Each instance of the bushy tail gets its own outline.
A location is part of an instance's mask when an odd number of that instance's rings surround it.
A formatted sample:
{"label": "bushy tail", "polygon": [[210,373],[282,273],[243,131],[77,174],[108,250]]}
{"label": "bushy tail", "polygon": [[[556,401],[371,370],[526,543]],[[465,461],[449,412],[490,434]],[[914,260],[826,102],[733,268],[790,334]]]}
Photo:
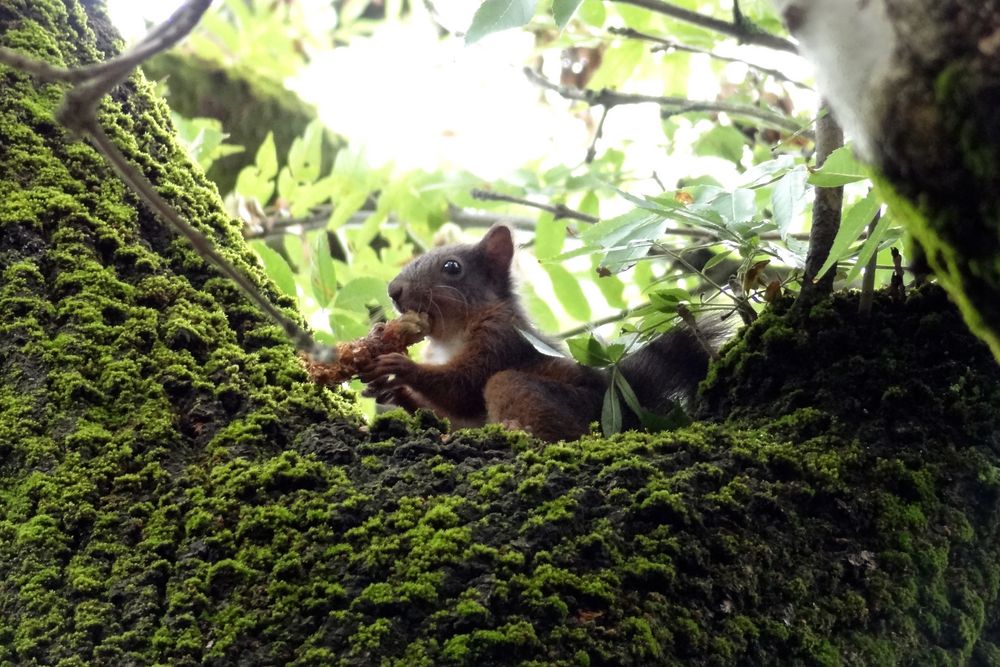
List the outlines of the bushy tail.
{"label": "bushy tail", "polygon": [[679,401],[686,407],[692,405],[699,383],[706,377],[710,356],[699,337],[715,351],[731,333],[722,321],[716,319],[699,321],[697,335],[690,327],[680,324],[624,359],[620,365],[621,372],[635,393],[641,405],[654,413],[663,414],[669,411],[673,402]]}

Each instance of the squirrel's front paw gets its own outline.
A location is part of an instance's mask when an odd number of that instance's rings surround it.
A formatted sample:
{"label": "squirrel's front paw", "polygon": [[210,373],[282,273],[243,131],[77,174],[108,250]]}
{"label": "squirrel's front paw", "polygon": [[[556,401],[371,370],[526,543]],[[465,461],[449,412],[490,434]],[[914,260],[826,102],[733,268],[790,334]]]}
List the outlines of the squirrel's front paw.
{"label": "squirrel's front paw", "polygon": [[374,368],[374,374],[378,377],[383,377],[394,376],[395,382],[405,383],[409,377],[411,377],[417,365],[410,358],[403,354],[397,353],[391,353],[378,356]]}

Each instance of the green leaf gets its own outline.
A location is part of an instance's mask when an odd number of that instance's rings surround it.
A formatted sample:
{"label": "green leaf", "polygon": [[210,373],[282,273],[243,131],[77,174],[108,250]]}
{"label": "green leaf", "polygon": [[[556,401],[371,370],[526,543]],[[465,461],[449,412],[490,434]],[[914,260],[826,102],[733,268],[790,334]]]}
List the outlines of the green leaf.
{"label": "green leaf", "polygon": [[589,190],[584,195],[579,203],[578,210],[582,213],[592,216],[596,218],[600,218],[600,201],[596,194],[593,190]]}
{"label": "green leaf", "polygon": [[627,307],[627,302],[623,296],[625,288],[624,282],[615,275],[601,275],[596,272],[600,264],[597,257],[593,257],[592,265],[594,272],[593,274],[595,283],[602,293],[605,299],[610,306],[617,309],[623,309]]}
{"label": "green leaf", "polygon": [[572,17],[583,0],[553,0],[552,10],[555,21],[560,29],[564,28]]}
{"label": "green leaf", "polygon": [[273,132],[269,132],[258,149],[255,158],[255,163],[261,175],[265,178],[271,179],[275,177],[278,171],[278,164],[277,153],[273,135]]}
{"label": "green leaf", "polygon": [[593,27],[602,28],[606,19],[606,11],[602,0],[583,0],[578,11],[580,20]]}
{"label": "green leaf", "polygon": [[804,211],[808,203],[808,192],[806,187],[808,175],[805,168],[800,166],[786,173],[774,186],[771,198],[771,203],[774,219],[782,239],[787,237],[793,225]]}
{"label": "green leaf", "polygon": [[[329,219],[327,223],[327,229],[332,230],[337,229],[349,221],[352,215],[360,210],[368,199],[368,193],[363,191],[346,194],[338,199],[335,203]],[[384,219],[388,214],[384,212],[375,212],[371,216],[380,216]]]}
{"label": "green leaf", "polygon": [[560,303],[567,312],[578,321],[585,322],[590,319],[591,309],[577,278],[560,264],[548,264],[543,266],[550,278],[555,293]]}
{"label": "green leaf", "polygon": [[566,223],[562,220],[556,220],[551,213],[543,213],[536,224],[536,230],[534,248],[534,254],[540,260],[545,260],[553,258],[561,252],[566,236]]}
{"label": "green leaf", "polygon": [[586,334],[570,338],[565,341],[572,357],[581,364],[594,367],[603,367],[609,365],[611,361],[605,347],[599,339],[591,332]]}
{"label": "green leaf", "polygon": [[704,272],[714,267],[727,259],[732,254],[732,250],[726,250],[715,255],[711,258],[703,265],[702,270]]}
{"label": "green leaf", "polygon": [[338,341],[352,340],[365,336],[370,329],[370,324],[367,317],[362,318],[354,313],[346,313],[342,311],[334,310],[329,317],[329,324],[334,337]]}
{"label": "green leaf", "polygon": [[527,23],[533,16],[537,0],[485,0],[476,12],[465,36],[465,44],[471,44],[481,39],[486,35],[506,29],[519,27]]}
{"label": "green leaf", "polygon": [[655,25],[658,21],[654,14],[645,8],[632,6],[622,3],[613,3],[615,10],[625,22],[627,26],[636,30],[646,32],[653,30]]}
{"label": "green leaf", "polygon": [[244,168],[238,176],[234,191],[245,197],[255,199],[263,204],[268,204],[274,192],[274,179],[277,174],[278,167],[276,151],[272,133],[269,133],[257,151],[255,163]]}
{"label": "green leaf", "polygon": [[813,170],[808,179],[810,184],[820,187],[838,187],[846,184],[863,180],[868,178],[867,168],[854,157],[850,145],[845,145],[832,152],[821,167]]}
{"label": "green leaf", "polygon": [[533,288],[530,284],[525,283],[521,285],[520,289],[523,302],[530,318],[534,322],[544,331],[556,331],[559,327],[559,323],[551,308],[547,302],[539,297]]}
{"label": "green leaf", "polygon": [[818,280],[845,255],[848,249],[872,220],[883,203],[873,189],[866,197],[853,205],[849,211],[844,215],[826,261],[818,272],[815,279]]}
{"label": "green leaf", "polygon": [[206,172],[216,160],[231,154],[243,152],[243,146],[222,143],[229,135],[224,132],[220,121],[213,118],[186,118],[172,112],[171,117],[177,130],[179,140],[186,150],[191,158]]}
{"label": "green leaf", "polygon": [[666,226],[666,220],[662,214],[638,208],[622,215],[599,222],[584,229],[580,235],[581,239],[589,245],[607,248],[622,247],[634,242],[646,242],[659,238]]}
{"label": "green leaf", "polygon": [[385,281],[371,277],[360,277],[349,281],[341,287],[336,296],[335,307],[340,310],[357,312],[367,318],[369,313],[368,306],[376,303],[390,310],[392,305],[387,293],[387,285]]}
{"label": "green leaf", "polygon": [[288,165],[292,173],[298,181],[309,183],[316,181],[320,175],[320,171],[322,151],[322,143],[324,128],[320,120],[313,120],[306,128],[302,136],[294,139],[288,154]]}
{"label": "green leaf", "polygon": [[609,385],[605,394],[602,408],[601,419],[602,431],[605,437],[609,437],[615,433],[619,433],[622,429],[622,411],[615,383]]}
{"label": "green leaf", "polygon": [[629,409],[638,416],[644,428],[652,432],[658,432],[672,430],[691,424],[692,420],[678,404],[674,403],[672,409],[665,415],[660,415],[650,411],[640,404],[637,397],[625,378],[616,368],[612,374],[612,386],[618,390]]}
{"label": "green leaf", "polygon": [[743,151],[748,139],[740,132],[731,126],[716,126],[698,138],[693,147],[696,155],[705,156],[716,156],[730,161],[738,165],[743,157]]}
{"label": "green leaf", "polygon": [[646,46],[640,40],[630,40],[613,46],[605,51],[600,65],[588,84],[588,88],[596,90],[607,87],[617,87],[630,76],[642,60],[646,54]]}
{"label": "green leaf", "polygon": [[565,358],[565,354],[548,342],[538,336],[534,333],[526,329],[518,328],[517,331],[526,340],[539,352],[544,355],[554,357]]}
{"label": "green leaf", "polygon": [[702,186],[706,193],[715,191],[714,196],[708,196],[704,206],[720,215],[726,226],[731,227],[739,223],[744,223],[752,220],[756,214],[756,198],[755,193],[752,189],[738,188],[732,191],[728,191],[708,186]]}
{"label": "green leaf", "polygon": [[277,252],[260,240],[254,240],[250,245],[257,254],[261,261],[269,278],[286,294],[297,299],[297,291],[295,277],[287,261]]}
{"label": "green leaf", "polygon": [[881,217],[871,235],[866,239],[859,252],[855,263],[849,272],[846,280],[847,284],[853,282],[858,276],[863,268],[865,268],[871,257],[879,248],[880,243],[889,227],[891,226],[892,218],[890,211],[886,211]]}
{"label": "green leaf", "polygon": [[286,166],[281,169],[278,175],[277,184],[277,194],[280,199],[291,202],[296,202],[298,198],[297,194],[298,188],[298,183],[293,177],[290,169]]}
{"label": "green leaf", "polygon": [[670,411],[666,415],[662,415],[646,410],[641,416],[641,420],[644,427],[651,432],[658,432],[675,430],[692,424],[692,419],[679,404],[674,403]]}
{"label": "green leaf", "polygon": [[314,295],[320,307],[326,307],[335,295],[337,290],[336,276],[333,261],[331,256],[326,233],[319,233],[312,244],[312,263],[310,269],[310,283]]}
{"label": "green leaf", "polygon": [[612,372],[612,384],[617,388],[626,404],[629,408],[636,416],[641,417],[645,410],[640,404],[636,395],[623,374],[622,374],[617,367]]}
{"label": "green leaf", "polygon": [[795,159],[788,155],[781,155],[776,158],[759,163],[748,169],[742,176],[742,180],[744,187],[751,187],[773,179],[781,173],[793,168],[795,165]]}

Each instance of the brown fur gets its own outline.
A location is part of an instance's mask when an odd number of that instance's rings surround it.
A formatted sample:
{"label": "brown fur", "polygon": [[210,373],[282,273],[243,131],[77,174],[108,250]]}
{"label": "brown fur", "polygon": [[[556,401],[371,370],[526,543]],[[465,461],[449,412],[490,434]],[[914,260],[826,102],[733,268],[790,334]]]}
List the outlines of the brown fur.
{"label": "brown fur", "polygon": [[[461,426],[474,426],[490,422],[520,428],[548,441],[577,438],[588,432],[591,423],[599,420],[609,377],[604,372],[578,364],[566,358],[548,356],[539,351],[522,332],[544,340],[526,318],[512,286],[510,267],[514,249],[510,229],[495,225],[479,244],[453,246],[435,250],[412,261],[390,284],[390,294],[400,311],[424,312],[430,319],[430,342],[453,353],[442,363],[415,363],[403,354],[382,355],[362,380],[369,383],[366,394],[410,410],[427,408]],[[657,377],[648,373],[641,375],[643,386],[635,388],[637,392],[655,393]],[[631,364],[643,368],[646,360],[637,358]]]}

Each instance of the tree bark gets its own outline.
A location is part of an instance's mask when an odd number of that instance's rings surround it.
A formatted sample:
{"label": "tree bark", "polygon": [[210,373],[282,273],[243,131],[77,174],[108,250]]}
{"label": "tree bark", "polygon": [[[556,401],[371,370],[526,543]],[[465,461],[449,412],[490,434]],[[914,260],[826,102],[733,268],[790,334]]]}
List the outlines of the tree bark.
{"label": "tree bark", "polygon": [[[808,251],[802,284],[801,297],[806,304],[811,303],[832,292],[836,271],[834,267],[817,281],[816,276],[828,257],[841,224],[842,212],[843,187],[817,187],[813,207],[812,224],[810,230]],[[830,113],[829,106],[824,102],[820,108],[820,117],[817,121],[816,138],[816,167],[821,167],[832,152],[844,145],[844,139],[842,130]]]}
{"label": "tree bark", "polygon": [[989,344],[1000,360],[1000,57],[1000,2],[994,0],[880,0],[846,3],[836,0],[774,0],[793,33],[800,41],[800,51],[816,64],[821,90],[831,103],[841,123],[880,172],[879,184],[892,207],[925,249],[932,269],[961,309],[970,327]]}
{"label": "tree bark", "polygon": [[[636,665],[995,664],[1000,552],[1000,462],[998,452],[1000,373],[986,349],[969,336],[939,291],[924,288],[900,305],[878,296],[870,320],[855,321],[856,304],[841,296],[798,313],[781,301],[726,351],[705,387],[705,414],[718,420],[663,435],[629,434],[546,446],[495,427],[450,434],[432,417],[390,415],[363,427],[350,400],[309,384],[282,333],[139,204],[88,145],[69,137],[52,120],[61,90],[0,66],[0,611],[0,664],[433,665]],[[291,308],[267,282],[213,191],[172,140],[167,110],[138,75],[103,104],[102,123],[167,198],[278,303]],[[106,57],[116,43],[99,11],[62,0],[0,1],[0,44],[70,66]]]}

